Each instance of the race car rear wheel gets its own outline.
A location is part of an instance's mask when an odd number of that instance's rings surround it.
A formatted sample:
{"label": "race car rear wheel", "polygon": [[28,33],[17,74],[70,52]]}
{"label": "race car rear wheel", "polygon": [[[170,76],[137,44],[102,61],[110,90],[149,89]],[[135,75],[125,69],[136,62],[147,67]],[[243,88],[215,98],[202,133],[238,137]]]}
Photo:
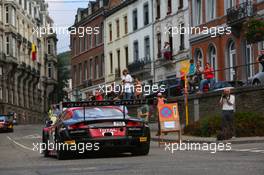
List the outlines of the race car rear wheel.
{"label": "race car rear wheel", "polygon": [[60,160],[65,160],[69,158],[69,155],[66,151],[62,150],[57,150],[57,159]]}
{"label": "race car rear wheel", "polygon": [[141,144],[135,148],[132,152],[132,155],[140,156],[141,155],[147,155],[149,152],[150,147],[150,143],[148,142],[149,143]]}

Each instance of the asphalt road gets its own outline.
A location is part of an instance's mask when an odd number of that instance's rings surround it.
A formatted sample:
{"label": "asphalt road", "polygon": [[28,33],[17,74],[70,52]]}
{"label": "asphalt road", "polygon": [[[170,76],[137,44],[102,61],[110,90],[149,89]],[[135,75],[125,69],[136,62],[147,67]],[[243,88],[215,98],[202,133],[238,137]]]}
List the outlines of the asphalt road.
{"label": "asphalt road", "polygon": [[72,175],[103,174],[112,175],[137,174],[135,175],[146,174],[152,175],[159,174],[165,175],[176,174],[187,174],[204,175],[208,174],[219,175],[250,175],[248,174],[260,175],[264,175],[264,144],[260,143],[235,145],[231,145],[231,151],[219,151],[214,154],[207,151],[192,151],[188,150],[182,151],[174,151],[173,153],[164,147],[159,148],[157,142],[151,143],[150,155],[146,156],[132,156],[128,154],[124,154],[111,156],[109,155],[105,156],[80,158],[60,161],[53,157],[45,158],[37,151],[31,150],[34,148],[33,143],[36,144],[41,140],[41,126],[37,125],[28,125],[24,126],[16,126],[14,133],[0,133],[0,175]]}

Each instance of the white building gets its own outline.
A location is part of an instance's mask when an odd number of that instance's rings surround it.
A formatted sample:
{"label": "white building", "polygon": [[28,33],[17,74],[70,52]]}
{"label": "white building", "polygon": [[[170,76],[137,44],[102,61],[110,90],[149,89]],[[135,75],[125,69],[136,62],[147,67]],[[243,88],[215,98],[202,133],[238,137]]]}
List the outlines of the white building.
{"label": "white building", "polygon": [[[175,78],[175,74],[179,77],[180,62],[189,58],[190,53],[189,34],[180,34],[180,29],[184,27],[189,27],[189,12],[188,1],[182,0],[153,0],[154,18],[155,18],[154,27],[154,54],[155,58],[154,75],[154,80],[155,82],[166,79],[171,78]],[[164,59],[162,52],[165,42],[169,42],[170,44],[172,59],[168,60]]]}

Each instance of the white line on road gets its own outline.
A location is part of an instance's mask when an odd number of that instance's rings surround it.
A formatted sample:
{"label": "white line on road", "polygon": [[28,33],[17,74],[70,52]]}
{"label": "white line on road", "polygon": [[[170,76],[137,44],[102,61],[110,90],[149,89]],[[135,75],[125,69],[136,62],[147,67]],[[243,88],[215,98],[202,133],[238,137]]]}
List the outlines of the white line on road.
{"label": "white line on road", "polygon": [[232,151],[243,152],[247,152],[260,153],[264,153],[264,150],[257,150],[257,148],[252,148],[254,149],[232,149]]}
{"label": "white line on road", "polygon": [[22,148],[32,151],[33,151],[33,149],[24,145],[20,143],[19,143],[8,136],[7,137],[8,139],[14,143]]}

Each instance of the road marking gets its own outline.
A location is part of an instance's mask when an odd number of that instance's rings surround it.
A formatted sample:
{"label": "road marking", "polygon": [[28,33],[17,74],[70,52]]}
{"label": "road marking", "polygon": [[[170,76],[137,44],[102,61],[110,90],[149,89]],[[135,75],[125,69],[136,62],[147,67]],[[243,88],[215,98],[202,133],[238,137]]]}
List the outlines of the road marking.
{"label": "road marking", "polygon": [[257,148],[254,148],[250,149],[232,149],[232,151],[242,152],[246,152],[259,153],[264,153],[264,150],[259,150],[261,149],[258,150]]}
{"label": "road marking", "polygon": [[33,151],[33,149],[24,145],[20,143],[19,143],[8,136],[7,137],[8,139],[14,143],[22,148],[32,151]]}

